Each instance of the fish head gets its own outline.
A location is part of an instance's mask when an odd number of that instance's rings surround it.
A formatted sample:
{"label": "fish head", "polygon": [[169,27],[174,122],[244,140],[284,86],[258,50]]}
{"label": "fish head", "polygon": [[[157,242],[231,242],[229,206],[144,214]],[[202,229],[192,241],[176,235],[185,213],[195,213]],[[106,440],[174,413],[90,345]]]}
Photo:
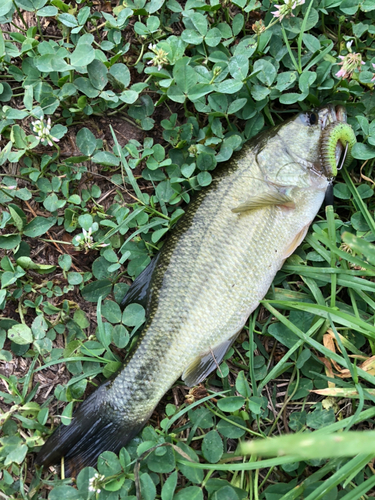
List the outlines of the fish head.
{"label": "fish head", "polygon": [[[335,107],[331,105],[316,110],[300,113],[287,121],[265,133],[258,146],[257,159],[258,164],[266,180],[277,185],[306,187],[317,187],[320,183],[324,189],[333,174],[326,169],[322,151],[323,140],[328,130],[332,129],[332,124],[339,123],[346,123],[346,116],[345,109],[341,106]],[[344,148],[338,140],[334,152],[336,164],[338,165]]]}

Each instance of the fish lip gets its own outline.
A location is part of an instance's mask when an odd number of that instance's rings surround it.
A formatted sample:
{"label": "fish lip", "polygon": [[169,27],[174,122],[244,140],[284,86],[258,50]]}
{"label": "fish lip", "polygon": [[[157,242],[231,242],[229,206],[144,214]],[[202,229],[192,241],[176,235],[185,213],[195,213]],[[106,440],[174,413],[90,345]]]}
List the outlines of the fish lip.
{"label": "fish lip", "polygon": [[347,122],[347,116],[346,109],[345,107],[341,105],[337,105],[335,108],[336,118],[337,116],[337,121],[342,122]]}
{"label": "fish lip", "polygon": [[321,130],[325,130],[328,125],[334,122],[347,122],[347,116],[346,111],[344,106],[340,105],[334,105],[330,104],[320,109],[320,120]]}

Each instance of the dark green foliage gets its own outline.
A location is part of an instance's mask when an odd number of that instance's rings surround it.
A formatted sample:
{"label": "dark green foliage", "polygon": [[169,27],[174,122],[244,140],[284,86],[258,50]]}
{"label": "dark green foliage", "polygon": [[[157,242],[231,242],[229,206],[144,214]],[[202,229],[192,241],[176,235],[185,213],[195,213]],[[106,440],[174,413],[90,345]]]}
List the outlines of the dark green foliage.
{"label": "dark green foliage", "polygon": [[[374,47],[374,1],[309,0],[295,5],[282,20],[273,15],[286,5],[250,0],[217,1],[138,0],[121,2],[108,13],[80,0],[68,5],[60,0],[2,0],[0,7],[0,129],[1,279],[0,360],[26,369],[2,372],[2,434],[0,438],[0,490],[11,498],[88,499],[152,499],[173,500],[311,499],[363,498],[375,485],[370,463],[373,452],[353,444],[353,458],[310,459],[297,456],[303,440],[373,420],[374,378],[371,362],[374,349],[375,231],[372,180],[375,154]],[[261,306],[249,319],[250,338],[241,336],[209,382],[210,392],[200,400],[173,400],[170,392],[145,430],[117,455],[107,451],[98,459],[98,467],[82,469],[75,484],[30,470],[30,453],[38,449],[50,429],[51,418],[69,424],[75,402],[85,398],[87,388],[116,373],[125,354],[133,347],[146,316],[142,304],[130,304],[122,312],[119,306],[132,280],[146,268],[195,192],[211,184],[215,168],[258,133],[297,112],[327,103],[344,104],[357,137],[351,170],[341,172],[333,190],[336,211],[321,212],[302,246],[288,259]],[[295,446],[273,459],[234,457],[238,443],[290,431],[300,433]],[[65,363],[67,378],[54,386],[47,400],[38,398],[39,373]],[[54,261],[40,258],[38,247],[55,239],[60,252]],[[357,69],[349,73],[341,57],[359,54]],[[35,25],[27,25],[25,12],[35,15]],[[118,129],[121,121],[130,125],[125,132]],[[53,37],[45,29],[45,23],[53,25]],[[19,30],[9,28],[15,19]]]}

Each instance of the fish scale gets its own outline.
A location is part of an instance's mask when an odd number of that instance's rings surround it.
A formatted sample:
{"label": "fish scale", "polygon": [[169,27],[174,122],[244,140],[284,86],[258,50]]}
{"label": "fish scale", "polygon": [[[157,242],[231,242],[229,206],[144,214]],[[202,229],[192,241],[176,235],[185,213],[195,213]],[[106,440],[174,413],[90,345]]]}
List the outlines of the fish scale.
{"label": "fish scale", "polygon": [[[156,270],[164,280],[157,297],[158,304],[142,335],[142,341],[133,357],[118,376],[113,384],[123,396],[128,394],[128,399],[123,401],[124,419],[139,413],[145,415],[147,419],[160,398],[195,357],[234,335],[243,325],[251,311],[255,309],[269,287],[275,274],[284,260],[283,248],[287,248],[293,238],[313,217],[311,209],[316,212],[322,203],[327,182],[323,177],[317,198],[315,191],[309,197],[304,193],[304,202],[310,209],[306,211],[300,205],[292,212],[279,207],[268,207],[245,214],[237,215],[232,212],[239,194],[245,197],[255,193],[251,175],[247,175],[248,182],[244,183],[241,172],[259,174],[254,153],[249,153],[239,164],[232,174],[221,177],[205,194],[204,201],[196,204],[187,213],[187,229],[182,222],[174,235],[164,248],[167,264],[163,265],[163,250],[160,260],[160,270]],[[223,286],[227,275],[236,287]],[[271,252],[266,255],[259,254],[259,248],[271,248]],[[143,377],[137,378],[137,374],[148,367]],[[143,394],[143,399],[134,398],[134,394]],[[185,310],[183,322],[180,313],[181,309]],[[257,247],[252,243],[257,234]],[[147,391],[143,386],[148,376]],[[295,193],[296,200],[301,198],[300,193]],[[268,269],[266,278],[263,272]]]}
{"label": "fish scale", "polygon": [[141,430],[161,398],[180,376],[189,386],[199,383],[220,363],[233,340],[266,293],[283,262],[301,242],[323,201],[328,182],[322,166],[320,144],[326,123],[332,127],[336,114],[332,108],[323,108],[312,125],[309,121],[309,114],[304,113],[256,137],[229,161],[218,168],[211,186],[198,193],[162,248],[155,261],[137,279],[127,295],[135,300],[131,289],[147,291],[146,322],[135,348],[116,377],[99,387],[77,410],[70,426],[58,429],[38,454],[37,462],[49,465],[65,455],[66,475],[75,474],[84,466],[95,465],[98,454],[107,449],[117,451]]}

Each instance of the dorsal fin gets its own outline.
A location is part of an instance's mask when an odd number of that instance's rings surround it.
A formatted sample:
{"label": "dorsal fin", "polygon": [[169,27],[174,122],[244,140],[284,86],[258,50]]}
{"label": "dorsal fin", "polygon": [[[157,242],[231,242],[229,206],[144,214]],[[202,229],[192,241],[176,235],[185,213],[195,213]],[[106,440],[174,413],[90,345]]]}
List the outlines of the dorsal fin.
{"label": "dorsal fin", "polygon": [[229,348],[237,337],[237,332],[236,334],[218,345],[213,347],[201,355],[196,357],[187,367],[184,371],[181,377],[187,386],[191,387],[197,385],[205,379],[215,369],[219,366]]}
{"label": "dorsal fin", "polygon": [[126,306],[132,303],[137,303],[142,305],[145,308],[147,316],[147,310],[150,300],[151,282],[153,274],[159,259],[160,253],[158,253],[151,261],[149,265],[144,269],[134,281],[127,292],[120,304],[122,309],[126,309]]}
{"label": "dorsal fin", "polygon": [[248,211],[260,209],[265,207],[274,205],[281,206],[288,208],[295,208],[295,204],[291,197],[286,194],[279,191],[269,191],[254,195],[243,203],[232,209],[232,212],[237,213],[242,213]]}

